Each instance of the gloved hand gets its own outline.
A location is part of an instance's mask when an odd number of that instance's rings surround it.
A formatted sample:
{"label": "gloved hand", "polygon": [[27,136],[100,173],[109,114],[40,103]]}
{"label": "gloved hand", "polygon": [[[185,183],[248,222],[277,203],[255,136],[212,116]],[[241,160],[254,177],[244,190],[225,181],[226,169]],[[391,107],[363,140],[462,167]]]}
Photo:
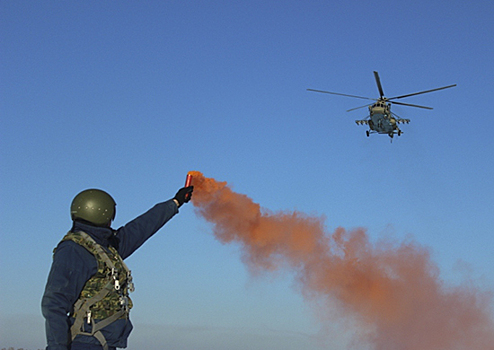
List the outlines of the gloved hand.
{"label": "gloved hand", "polygon": [[178,191],[173,199],[175,199],[178,203],[178,207],[179,207],[184,203],[186,203],[190,201],[194,187],[192,186],[188,186],[190,187],[184,187],[182,188]]}

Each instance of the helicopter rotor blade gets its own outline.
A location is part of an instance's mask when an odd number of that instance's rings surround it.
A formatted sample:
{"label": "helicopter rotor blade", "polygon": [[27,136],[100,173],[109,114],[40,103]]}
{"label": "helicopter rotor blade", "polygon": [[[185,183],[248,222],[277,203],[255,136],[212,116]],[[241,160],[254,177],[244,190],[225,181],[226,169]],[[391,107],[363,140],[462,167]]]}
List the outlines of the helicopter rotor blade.
{"label": "helicopter rotor blade", "polygon": [[311,89],[307,89],[307,91],[323,93],[338,95],[343,96],[355,98],[371,100],[376,100],[376,99],[365,97],[353,95],[344,94],[340,93],[326,91],[320,90]]}
{"label": "helicopter rotor blade", "polygon": [[345,112],[348,112],[359,109],[370,106],[372,104],[367,104],[367,105],[356,107],[348,110]]}
{"label": "helicopter rotor blade", "polygon": [[442,87],[424,91],[408,94],[390,98],[388,98],[388,100],[405,98],[406,97],[414,96],[416,95],[423,94],[436,91],[445,89],[449,88],[454,87],[457,85],[455,84],[451,85],[450,85]]}
{"label": "helicopter rotor blade", "polygon": [[423,106],[411,104],[399,102],[393,101],[388,101],[393,104],[394,104],[407,106],[421,108],[430,110],[434,109],[431,107]]}
{"label": "helicopter rotor blade", "polygon": [[383,89],[382,87],[379,76],[377,71],[374,71],[374,74],[375,78],[378,88],[380,95],[381,99],[384,95]]}

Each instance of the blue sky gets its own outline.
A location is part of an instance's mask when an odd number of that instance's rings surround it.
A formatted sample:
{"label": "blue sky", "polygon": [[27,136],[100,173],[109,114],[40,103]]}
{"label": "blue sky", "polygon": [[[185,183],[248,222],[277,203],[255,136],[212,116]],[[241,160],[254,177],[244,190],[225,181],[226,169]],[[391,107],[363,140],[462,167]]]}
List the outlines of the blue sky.
{"label": "blue sky", "polygon": [[[0,131],[1,192],[0,229],[1,254],[0,347],[42,348],[45,344],[40,304],[53,248],[70,227],[69,204],[77,192],[94,186],[109,191],[118,203],[114,228],[124,224],[156,203],[171,198],[183,184],[187,171],[196,170],[230,185],[269,211],[294,210],[326,218],[327,229],[365,227],[373,240],[388,236],[398,241],[411,239],[429,248],[446,286],[469,281],[482,290],[494,291],[493,255],[494,199],[494,144],[490,117],[494,85],[494,5],[489,1],[418,1],[413,2],[241,1],[136,1],[116,2],[0,1]],[[335,321],[327,338],[311,307],[304,303],[289,272],[254,278],[240,260],[239,246],[219,244],[211,233],[211,227],[188,206],[127,261],[136,279],[134,326],[129,349],[301,349],[345,349],[350,338]],[[384,135],[365,136],[365,128],[353,122],[366,116],[364,108],[347,114],[345,110],[365,104],[360,100],[305,91],[312,88],[370,97],[379,97],[372,71],[378,70],[386,96],[395,96],[457,83],[457,88],[411,97],[403,102],[435,107],[432,111],[393,105],[393,111],[412,122],[402,128],[404,134],[392,142]]]}

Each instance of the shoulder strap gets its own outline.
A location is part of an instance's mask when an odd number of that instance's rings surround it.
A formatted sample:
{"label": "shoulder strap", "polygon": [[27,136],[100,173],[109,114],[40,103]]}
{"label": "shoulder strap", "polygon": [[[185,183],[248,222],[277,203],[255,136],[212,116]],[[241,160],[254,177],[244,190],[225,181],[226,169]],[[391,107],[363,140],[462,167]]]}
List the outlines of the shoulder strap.
{"label": "shoulder strap", "polygon": [[97,244],[95,240],[91,236],[86,233],[82,231],[76,232],[68,232],[66,236],[61,241],[71,240],[87,249],[90,252],[98,258],[99,257],[109,268],[114,269],[115,267],[113,263],[101,246],[101,245]]}

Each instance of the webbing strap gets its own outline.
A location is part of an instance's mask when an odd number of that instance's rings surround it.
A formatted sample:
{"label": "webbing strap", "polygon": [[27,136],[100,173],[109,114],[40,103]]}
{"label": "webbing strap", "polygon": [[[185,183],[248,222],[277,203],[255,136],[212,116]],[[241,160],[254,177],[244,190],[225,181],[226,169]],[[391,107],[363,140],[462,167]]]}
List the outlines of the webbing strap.
{"label": "webbing strap", "polygon": [[71,328],[72,341],[79,334],[83,334],[83,327],[84,319],[88,312],[90,307],[97,302],[103,300],[106,296],[113,288],[113,284],[108,283],[101,291],[91,298],[82,300],[80,298],[74,306],[74,311],[75,321]]}
{"label": "webbing strap", "polygon": [[96,243],[96,242],[91,236],[86,233],[82,231],[78,231],[77,233],[81,235],[84,239],[85,240],[92,243],[99,256],[105,263],[110,268],[115,268],[115,267],[113,263],[109,258],[107,254],[100,245]]}
{"label": "webbing strap", "polygon": [[103,334],[99,331],[92,335],[102,344],[103,350],[108,350],[108,345],[105,338],[104,338]]}
{"label": "webbing strap", "polygon": [[108,325],[119,319],[119,318],[125,314],[125,310],[121,310],[111,316],[97,323],[96,324],[93,319],[93,326],[92,332],[94,333],[102,329]]}
{"label": "webbing strap", "polygon": [[[92,328],[90,333],[88,332],[79,331],[76,335],[78,334],[82,335],[93,336],[100,342],[104,350],[108,350],[108,345],[106,339],[102,333],[101,330],[121,317],[125,312],[124,310],[120,310],[120,311],[105,319],[97,323],[92,318],[91,321]],[[74,339],[74,335],[73,337],[72,341]]]}
{"label": "webbing strap", "polygon": [[[100,256],[110,269],[116,268],[115,267],[113,263],[109,258],[107,254],[100,245],[96,243],[96,242],[91,236],[86,233],[82,231],[78,231],[77,233],[81,234],[82,237],[86,240],[92,243],[99,256]],[[128,274],[130,270],[129,269],[123,260],[123,258],[122,260],[118,254],[116,256],[120,261],[126,273]]]}

